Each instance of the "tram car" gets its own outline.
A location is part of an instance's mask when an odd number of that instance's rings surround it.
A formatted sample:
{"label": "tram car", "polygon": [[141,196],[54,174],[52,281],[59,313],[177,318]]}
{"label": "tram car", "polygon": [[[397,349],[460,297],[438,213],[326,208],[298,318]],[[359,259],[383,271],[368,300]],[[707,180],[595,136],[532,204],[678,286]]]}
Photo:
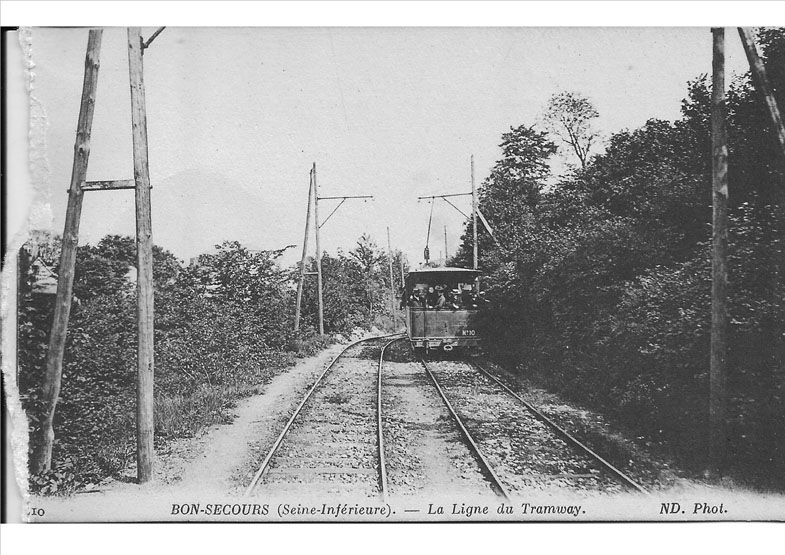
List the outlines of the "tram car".
{"label": "tram car", "polygon": [[428,268],[415,271],[410,271],[405,280],[404,298],[405,302],[407,333],[413,349],[426,351],[439,350],[448,352],[458,349],[477,348],[481,342],[476,325],[477,316],[483,302],[478,290],[481,271],[461,268]]}

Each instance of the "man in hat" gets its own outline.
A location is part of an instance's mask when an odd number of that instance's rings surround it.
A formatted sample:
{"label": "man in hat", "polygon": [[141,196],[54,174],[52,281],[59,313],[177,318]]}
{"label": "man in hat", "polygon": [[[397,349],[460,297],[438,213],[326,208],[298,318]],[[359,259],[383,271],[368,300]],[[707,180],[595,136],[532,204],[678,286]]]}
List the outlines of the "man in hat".
{"label": "man in hat", "polygon": [[440,285],[436,287],[436,291],[438,295],[436,302],[436,308],[441,309],[445,307],[446,301],[444,291],[444,287]]}
{"label": "man in hat", "polygon": [[460,304],[460,293],[459,289],[454,289],[447,292],[446,295],[447,303],[449,307],[455,310],[461,308]]}

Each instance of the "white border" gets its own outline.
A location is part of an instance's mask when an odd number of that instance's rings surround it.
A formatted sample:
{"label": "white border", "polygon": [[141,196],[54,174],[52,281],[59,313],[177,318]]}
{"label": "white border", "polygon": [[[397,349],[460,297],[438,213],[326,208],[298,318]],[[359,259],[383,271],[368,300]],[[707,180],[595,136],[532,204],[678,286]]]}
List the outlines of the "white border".
{"label": "white border", "polygon": [[670,2],[652,1],[490,1],[486,2],[414,1],[217,1],[35,1],[1,0],[0,21],[1,25],[40,26],[137,25],[152,26],[164,24],[226,26],[706,26],[739,26],[782,25],[785,20],[782,2],[764,1],[737,2],[691,1]]}
{"label": "white border", "polygon": [[[319,551],[364,552],[381,539],[384,552],[439,550],[452,552],[491,551],[497,548],[518,552],[544,551],[550,553],[570,551],[584,553],[743,552],[773,552],[781,538],[782,524],[693,524],[685,525],[659,524],[645,525],[552,525],[441,525],[325,526],[317,525],[255,526],[190,525],[169,527],[136,525],[104,526],[4,526],[0,535],[3,553],[61,551],[137,553],[146,548],[161,550],[163,536],[174,536],[178,551],[201,553],[224,551],[229,537],[237,550],[302,552],[309,547],[319,547]],[[780,2],[186,2],[176,1],[150,2],[37,2],[1,1],[0,22],[3,26],[175,25],[248,26],[598,26],[640,26],[785,25],[785,13]]]}

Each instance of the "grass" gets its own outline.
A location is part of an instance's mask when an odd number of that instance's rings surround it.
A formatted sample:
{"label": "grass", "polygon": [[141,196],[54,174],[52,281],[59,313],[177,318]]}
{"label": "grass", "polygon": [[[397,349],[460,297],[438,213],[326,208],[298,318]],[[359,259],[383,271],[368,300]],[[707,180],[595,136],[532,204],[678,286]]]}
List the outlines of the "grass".
{"label": "grass", "polygon": [[155,398],[155,426],[156,434],[162,437],[191,437],[210,425],[222,423],[229,423],[233,420],[230,412],[236,405],[237,400],[251,395],[257,391],[257,386],[213,385],[202,384],[194,391],[188,395],[160,396]]}

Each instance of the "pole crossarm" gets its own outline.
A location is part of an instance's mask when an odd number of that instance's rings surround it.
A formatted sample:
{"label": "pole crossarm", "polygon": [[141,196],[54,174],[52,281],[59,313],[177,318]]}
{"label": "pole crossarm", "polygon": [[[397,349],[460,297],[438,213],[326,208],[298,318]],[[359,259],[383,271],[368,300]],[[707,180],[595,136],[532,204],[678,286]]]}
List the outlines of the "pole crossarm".
{"label": "pole crossarm", "polygon": [[426,200],[441,199],[451,206],[465,217],[468,218],[469,216],[457,207],[455,204],[448,200],[448,197],[469,196],[473,193],[469,192],[467,193],[461,193],[440,195],[420,196],[417,200]]}
{"label": "pole crossarm", "polygon": [[371,199],[375,198],[371,195],[359,195],[357,196],[341,196],[321,197],[317,197],[319,201],[327,200],[331,200],[344,199],[342,200],[351,199]]}
{"label": "pole crossarm", "polygon": [[470,217],[457,207],[457,206],[447,199],[442,197],[442,199],[465,217],[467,218]]}
{"label": "pole crossarm", "polygon": [[99,191],[112,190],[131,189],[135,189],[135,179],[127,179],[125,180],[93,181],[88,181],[83,183],[82,188],[83,191]]}
{"label": "pole crossarm", "polygon": [[341,206],[345,203],[346,199],[347,198],[345,198],[341,200],[341,201],[325,219],[319,226],[319,228],[323,227]]}
{"label": "pole crossarm", "polygon": [[162,26],[157,29],[147,40],[142,42],[142,51],[143,51],[148,48],[149,48],[150,45],[166,27]]}
{"label": "pole crossarm", "polygon": [[422,196],[418,197],[418,200],[431,199],[440,198],[444,199],[447,197],[468,196],[472,195],[471,191],[466,193],[446,194],[442,195],[438,195]]}
{"label": "pole crossarm", "polygon": [[318,201],[327,200],[334,200],[341,199],[341,201],[325,219],[318,227],[320,228],[324,226],[327,222],[348,199],[373,199],[374,197],[370,195],[361,195],[359,196],[345,196],[323,197],[318,197],[317,199]]}

